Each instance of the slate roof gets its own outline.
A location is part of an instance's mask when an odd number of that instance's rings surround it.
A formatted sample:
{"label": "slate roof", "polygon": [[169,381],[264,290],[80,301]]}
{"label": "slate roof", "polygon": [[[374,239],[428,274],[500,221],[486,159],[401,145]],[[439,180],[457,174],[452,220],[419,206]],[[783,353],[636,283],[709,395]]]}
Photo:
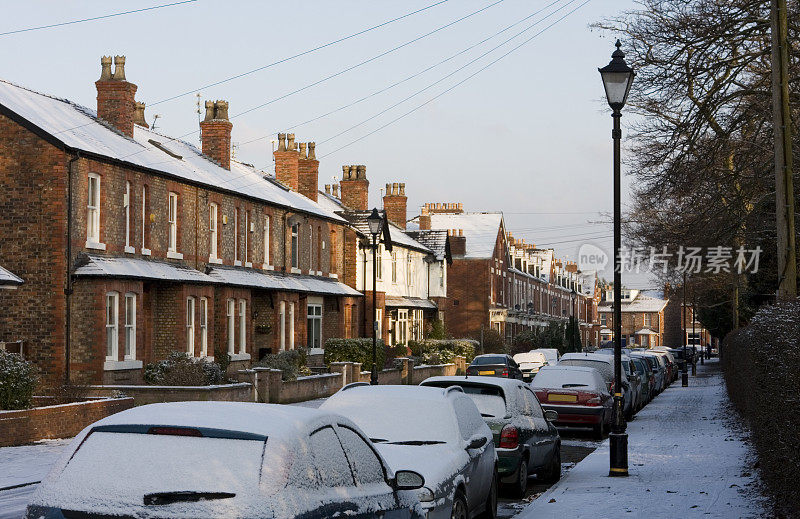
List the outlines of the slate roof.
{"label": "slate roof", "polygon": [[74,275],[80,277],[104,277],[154,280],[191,283],[217,283],[217,281],[204,273],[181,264],[131,257],[118,257],[89,254],[79,256]]}
{"label": "slate roof", "polygon": [[497,237],[502,225],[503,219],[502,212],[488,212],[486,213],[465,213],[459,214],[435,213],[431,215],[431,229],[462,229],[466,240],[466,258],[486,259],[492,257],[495,247]]}
{"label": "slate roof", "polygon": [[449,248],[447,230],[406,230],[405,232],[408,236],[432,251],[437,261],[443,261],[448,255]]}
{"label": "slate roof", "polygon": [[385,306],[395,308],[413,308],[436,309],[438,305],[427,299],[421,298],[385,295]]}
{"label": "slate roof", "polygon": [[229,192],[327,219],[342,222],[340,217],[299,193],[287,190],[276,182],[264,179],[263,174],[251,166],[231,160],[231,171],[226,170],[206,157],[193,144],[166,136],[134,124],[134,135],[131,139],[98,119],[95,111],[66,100],[49,96],[0,80],[0,105],[3,113],[27,123],[43,132],[50,140],[65,146],[71,150],[115,160],[129,166],[147,169],[182,180]]}
{"label": "slate roof", "polygon": [[293,292],[336,295],[341,296],[362,296],[360,292],[332,278],[281,273],[272,271],[262,271],[254,269],[245,269],[233,267],[215,266],[208,268],[208,275],[217,282],[225,284],[252,288]]}
{"label": "slate roof", "polygon": [[0,287],[16,287],[24,282],[21,278],[17,276],[8,270],[0,266]]}

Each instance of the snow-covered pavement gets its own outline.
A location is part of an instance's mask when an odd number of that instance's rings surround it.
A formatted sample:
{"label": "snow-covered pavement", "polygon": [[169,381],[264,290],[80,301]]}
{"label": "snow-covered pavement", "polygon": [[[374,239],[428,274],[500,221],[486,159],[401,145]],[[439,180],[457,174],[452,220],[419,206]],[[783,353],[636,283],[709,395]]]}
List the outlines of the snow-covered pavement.
{"label": "snow-covered pavement", "polygon": [[689,388],[683,388],[678,381],[650,403],[628,426],[629,444],[629,478],[608,478],[609,444],[607,439],[597,450],[582,461],[559,483],[543,494],[516,517],[523,518],[606,518],[624,515],[628,517],[705,517],[736,518],[769,516],[755,487],[758,479],[753,467],[755,459],[744,434],[735,424],[737,418],[729,404],[718,361],[713,360],[698,368],[698,377],[690,377]]}
{"label": "snow-covered pavement", "polygon": [[25,508],[31,495],[37,486],[35,483],[41,480],[49,471],[51,467],[65,447],[69,444],[70,440],[47,440],[30,445],[0,448],[0,489],[5,489],[0,491],[0,519],[18,519],[24,516]]}

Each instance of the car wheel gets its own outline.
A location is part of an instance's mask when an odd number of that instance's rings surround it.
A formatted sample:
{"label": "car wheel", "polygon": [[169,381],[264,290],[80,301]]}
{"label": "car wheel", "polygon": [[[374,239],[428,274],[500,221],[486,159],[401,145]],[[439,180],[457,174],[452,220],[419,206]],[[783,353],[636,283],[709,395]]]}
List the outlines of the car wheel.
{"label": "car wheel", "polygon": [[495,472],[487,499],[486,499],[484,511],[479,517],[483,519],[497,519],[498,486],[498,477],[496,472]]}
{"label": "car wheel", "polygon": [[560,448],[556,447],[550,463],[547,470],[543,474],[543,480],[547,483],[554,483],[560,480],[561,472],[561,463]]}
{"label": "car wheel", "polygon": [[457,490],[454,497],[451,514],[451,519],[468,519],[468,511],[467,506],[466,499],[463,493],[459,490]]}
{"label": "car wheel", "polygon": [[528,471],[528,458],[523,458],[520,462],[516,475],[515,481],[513,483],[510,490],[513,497],[517,498],[521,498],[525,496],[527,489],[529,472]]}

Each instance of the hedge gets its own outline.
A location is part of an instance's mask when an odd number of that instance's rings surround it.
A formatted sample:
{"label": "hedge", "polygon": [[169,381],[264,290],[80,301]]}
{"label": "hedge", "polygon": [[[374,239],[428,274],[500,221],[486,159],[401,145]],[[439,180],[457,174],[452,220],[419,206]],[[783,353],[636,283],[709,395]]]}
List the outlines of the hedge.
{"label": "hedge", "polygon": [[310,369],[306,366],[307,354],[305,349],[301,349],[283,351],[276,354],[268,354],[254,365],[260,367],[265,367],[282,370],[282,380],[288,381],[294,380],[299,376],[311,375]]}
{"label": "hedge", "polygon": [[794,301],[761,308],[747,327],[731,332],[725,339],[720,351],[720,355],[730,399],[745,419],[752,433],[753,444],[758,455],[762,476],[777,505],[776,516],[800,517],[797,506],[800,501],[800,465],[797,461],[800,450],[800,365],[800,302]]}
{"label": "hedge", "polygon": [[29,408],[37,381],[36,371],[32,363],[23,359],[21,355],[0,350],[0,410],[17,410]]}
{"label": "hedge", "polygon": [[198,386],[220,384],[226,382],[225,372],[221,368],[219,364],[202,359],[188,356],[188,353],[172,351],[165,360],[147,364],[144,371],[144,379],[147,384],[166,386]]}
{"label": "hedge", "polygon": [[452,363],[456,356],[464,356],[468,364],[475,355],[479,346],[479,342],[468,339],[448,339],[442,340],[426,339],[422,341],[409,341],[409,346],[411,350],[412,356],[417,357],[425,364],[441,364]]}
{"label": "hedge", "polygon": [[[326,365],[332,362],[357,362],[362,364],[362,369],[368,370],[372,370],[372,338],[331,338],[325,341],[324,356],[324,361]],[[377,340],[377,349],[376,360],[378,367],[384,367],[386,358],[386,349],[382,340]]]}

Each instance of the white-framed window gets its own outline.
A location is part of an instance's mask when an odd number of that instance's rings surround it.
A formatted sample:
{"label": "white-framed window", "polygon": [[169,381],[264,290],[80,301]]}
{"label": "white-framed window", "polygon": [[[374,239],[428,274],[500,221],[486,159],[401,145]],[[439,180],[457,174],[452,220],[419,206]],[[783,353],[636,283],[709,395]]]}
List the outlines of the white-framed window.
{"label": "white-framed window", "polygon": [[376,256],[376,263],[377,279],[382,281],[382,265],[383,245],[379,244],[377,247]]}
{"label": "white-framed window", "polygon": [[239,263],[239,209],[235,207],[234,214],[234,261]]}
{"label": "white-framed window", "polygon": [[321,348],[322,312],[322,305],[318,304],[307,304],[307,348]]}
{"label": "white-framed window", "polygon": [[200,356],[203,357],[208,356],[208,299],[205,297],[201,297],[200,300],[199,314],[200,336]]}
{"label": "white-framed window", "polygon": [[101,183],[100,176],[94,173],[89,173],[88,178],[87,216],[87,241],[95,243],[100,243],[100,195]]}
{"label": "white-framed window", "polygon": [[392,251],[391,262],[391,279],[392,283],[396,283],[397,281],[397,255],[396,251]]}
{"label": "white-framed window", "polygon": [[420,309],[413,310],[412,325],[412,335],[413,339],[418,341],[423,339],[423,311]]}
{"label": "white-framed window", "polygon": [[397,328],[396,338],[397,344],[406,344],[408,340],[408,309],[398,309],[398,315],[396,328]]}
{"label": "white-framed window", "polygon": [[146,232],[148,223],[147,220],[147,192],[148,188],[147,185],[143,185],[142,190],[141,210],[142,216],[141,222],[142,224],[142,240],[141,245],[143,251],[147,250],[147,232]]}
{"label": "white-framed window", "polygon": [[291,264],[292,268],[299,268],[299,224],[295,224],[291,226]]}
{"label": "white-framed window", "polygon": [[383,313],[383,309],[379,308],[377,309],[376,310],[376,323],[377,321],[376,336],[379,339],[383,338],[382,337],[382,333]]}
{"label": "white-framed window", "polygon": [[186,301],[186,349],[189,356],[194,356],[195,336],[195,297],[188,297]]}
{"label": "white-framed window", "polygon": [[132,293],[127,293],[125,296],[125,335],[124,356],[125,360],[136,360],[136,294]]}
{"label": "white-framed window", "polygon": [[600,314],[600,324],[603,326],[607,326],[608,324],[608,319],[606,314]]}
{"label": "white-framed window", "polygon": [[286,346],[286,302],[281,300],[279,307],[279,329],[280,333],[279,337],[280,345],[280,350],[285,352]]}
{"label": "white-framed window", "polygon": [[131,189],[131,185],[129,181],[126,181],[125,188],[124,200],[123,200],[125,219],[125,248],[128,249],[131,247],[131,224],[130,211]]}
{"label": "white-framed window", "polygon": [[168,251],[173,252],[177,252],[177,228],[178,198],[178,194],[173,192],[169,192],[168,209],[169,238]]}
{"label": "white-framed window", "polygon": [[266,215],[264,218],[264,232],[263,241],[264,245],[263,256],[263,266],[265,267],[271,265],[270,256],[270,216]]}
{"label": "white-framed window", "polygon": [[246,315],[246,300],[240,298],[239,303],[239,353],[245,353],[246,351],[247,336]]}
{"label": "white-framed window", "polygon": [[413,269],[413,262],[412,253],[409,251],[407,254],[406,270],[407,284],[409,287],[413,285],[413,278],[414,274]]}
{"label": "white-framed window", "polygon": [[249,223],[249,211],[245,210],[244,213],[244,260],[245,264],[249,262],[249,250],[248,252],[249,244],[249,230],[250,232]]}
{"label": "white-framed window", "polygon": [[118,334],[119,314],[118,302],[119,294],[116,292],[108,292],[106,295],[106,360],[111,361],[118,361]]}
{"label": "white-framed window", "polygon": [[315,271],[315,265],[314,258],[315,260],[314,251],[314,230],[313,225],[309,225],[309,271]]}
{"label": "white-framed window", "polygon": [[228,353],[232,356],[235,352],[235,301],[232,299],[227,299],[227,345]]}
{"label": "white-framed window", "polygon": [[218,205],[215,203],[209,203],[209,223],[210,249],[210,257],[213,261],[218,258],[218,229],[217,225],[218,217]]}
{"label": "white-framed window", "polygon": [[651,315],[648,313],[644,313],[643,316],[643,321],[644,327],[648,327],[651,326]]}
{"label": "white-framed window", "polygon": [[294,301],[289,303],[288,326],[288,348],[293,350],[295,346],[294,341],[295,340],[294,335],[295,305]]}

